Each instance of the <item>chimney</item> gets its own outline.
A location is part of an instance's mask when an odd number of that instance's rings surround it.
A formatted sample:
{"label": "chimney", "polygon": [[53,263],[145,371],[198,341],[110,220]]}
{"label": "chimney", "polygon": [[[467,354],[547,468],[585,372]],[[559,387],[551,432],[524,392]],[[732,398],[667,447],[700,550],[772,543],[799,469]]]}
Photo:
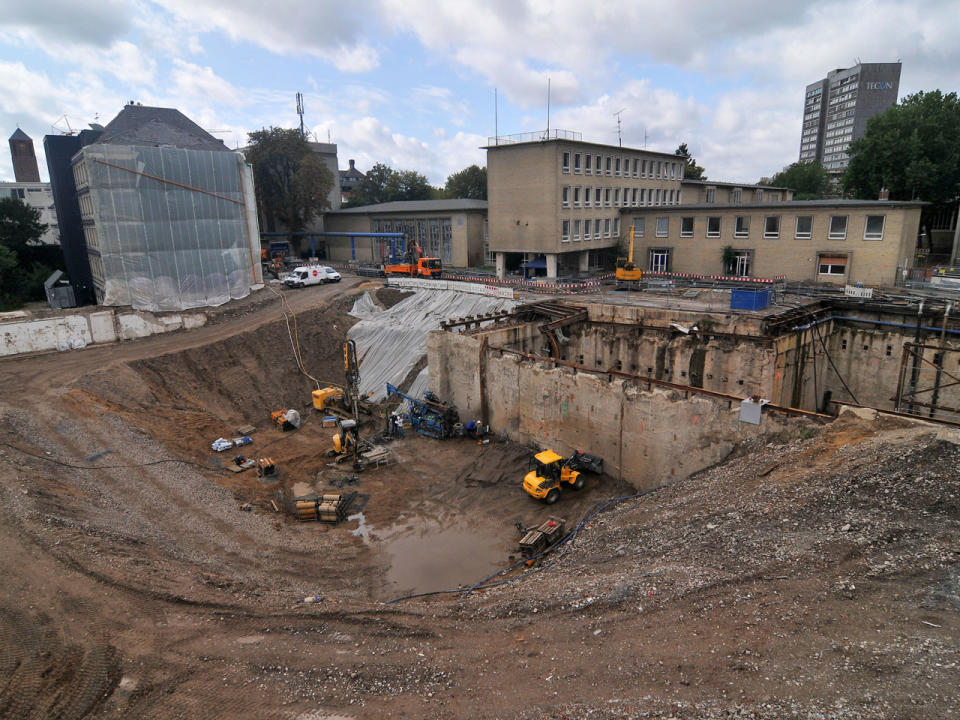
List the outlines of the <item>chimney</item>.
{"label": "chimney", "polygon": [[349,162],[350,169],[351,171],[355,170],[355,161],[354,159],[350,159]]}
{"label": "chimney", "polygon": [[879,200],[889,200],[890,193],[888,188],[885,187],[880,190],[879,195]]}

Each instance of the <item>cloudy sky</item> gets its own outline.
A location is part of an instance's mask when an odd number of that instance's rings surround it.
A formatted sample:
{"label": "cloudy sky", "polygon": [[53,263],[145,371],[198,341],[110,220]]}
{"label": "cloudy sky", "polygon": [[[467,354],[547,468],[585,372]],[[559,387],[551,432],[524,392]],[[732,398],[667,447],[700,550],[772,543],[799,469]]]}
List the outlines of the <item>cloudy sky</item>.
{"label": "cloudy sky", "polygon": [[[341,169],[353,157],[362,170],[377,162],[424,173],[434,185],[471,163],[485,164],[484,144],[495,131],[494,90],[499,94],[499,134],[541,130],[547,126],[547,80],[552,85],[550,127],[581,132],[584,140],[616,144],[619,110],[623,145],[671,152],[684,141],[711,178],[754,182],[797,159],[804,86],[835,68],[862,62],[903,61],[900,96],[922,89],[958,90],[960,75],[960,0],[730,0],[612,1],[554,0],[103,0],[34,0],[7,4],[0,18],[0,129],[7,138],[18,125],[34,138],[42,164],[42,135],[111,120],[128,100],[178,108],[232,147],[243,144],[248,131],[269,126],[296,127],[295,92],[305,93],[305,123],[317,140],[337,142]],[[7,147],[0,150],[0,179],[14,179]]]}

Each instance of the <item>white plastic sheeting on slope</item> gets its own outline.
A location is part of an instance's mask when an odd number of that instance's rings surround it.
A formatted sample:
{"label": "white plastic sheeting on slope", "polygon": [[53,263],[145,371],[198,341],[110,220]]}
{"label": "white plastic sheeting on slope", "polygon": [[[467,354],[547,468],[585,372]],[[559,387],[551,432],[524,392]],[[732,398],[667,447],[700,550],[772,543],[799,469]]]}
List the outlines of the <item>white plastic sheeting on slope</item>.
{"label": "white plastic sheeting on slope", "polygon": [[[374,401],[385,399],[387,382],[399,387],[419,361],[426,357],[426,332],[439,329],[441,322],[450,318],[489,313],[512,309],[517,303],[512,300],[445,290],[420,290],[387,310],[380,310],[366,294],[357,300],[350,314],[362,319],[348,331],[348,336],[356,342],[360,368],[360,390],[362,394],[370,393]],[[426,372],[418,376],[416,385],[420,395],[426,388]]]}

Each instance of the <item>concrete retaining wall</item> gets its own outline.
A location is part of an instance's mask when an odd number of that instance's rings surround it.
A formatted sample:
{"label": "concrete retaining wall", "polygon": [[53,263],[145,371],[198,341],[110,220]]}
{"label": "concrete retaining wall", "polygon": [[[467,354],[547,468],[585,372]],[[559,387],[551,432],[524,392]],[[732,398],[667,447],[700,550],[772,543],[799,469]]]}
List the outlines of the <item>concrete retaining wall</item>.
{"label": "concrete retaining wall", "polygon": [[62,351],[94,345],[134,339],[181,329],[191,329],[205,325],[208,319],[204,313],[178,313],[158,314],[136,311],[120,311],[106,309],[91,313],[77,313],[47,318],[17,321],[0,324],[0,356],[57,350]]}
{"label": "concrete retaining wall", "polygon": [[[686,398],[676,391],[656,389],[648,391],[632,381],[576,371],[544,361],[527,360],[511,354],[487,350],[481,364],[480,339],[436,331],[427,335],[431,390],[456,405],[463,419],[481,417],[483,401],[480,388],[483,384],[491,428],[498,432],[506,431],[512,439],[531,442],[567,454],[576,448],[604,457],[607,474],[620,477],[639,489],[651,488],[704,469],[725,457],[736,443],[749,437],[779,432],[798,421],[779,414],[765,413],[760,426],[739,423],[739,404],[690,393]],[[484,382],[479,378],[482,364]]]}

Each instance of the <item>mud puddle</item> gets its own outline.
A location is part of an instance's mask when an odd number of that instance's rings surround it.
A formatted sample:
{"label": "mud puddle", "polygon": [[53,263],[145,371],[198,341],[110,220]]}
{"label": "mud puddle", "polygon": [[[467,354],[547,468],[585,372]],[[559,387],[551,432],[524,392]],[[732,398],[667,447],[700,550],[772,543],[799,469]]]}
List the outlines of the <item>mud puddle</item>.
{"label": "mud puddle", "polygon": [[510,540],[492,528],[470,526],[460,517],[453,516],[440,520],[429,518],[412,518],[384,529],[373,530],[371,534],[382,551],[389,556],[390,565],[385,577],[384,597],[392,598],[407,593],[429,592],[470,586],[505,566],[513,547]]}

